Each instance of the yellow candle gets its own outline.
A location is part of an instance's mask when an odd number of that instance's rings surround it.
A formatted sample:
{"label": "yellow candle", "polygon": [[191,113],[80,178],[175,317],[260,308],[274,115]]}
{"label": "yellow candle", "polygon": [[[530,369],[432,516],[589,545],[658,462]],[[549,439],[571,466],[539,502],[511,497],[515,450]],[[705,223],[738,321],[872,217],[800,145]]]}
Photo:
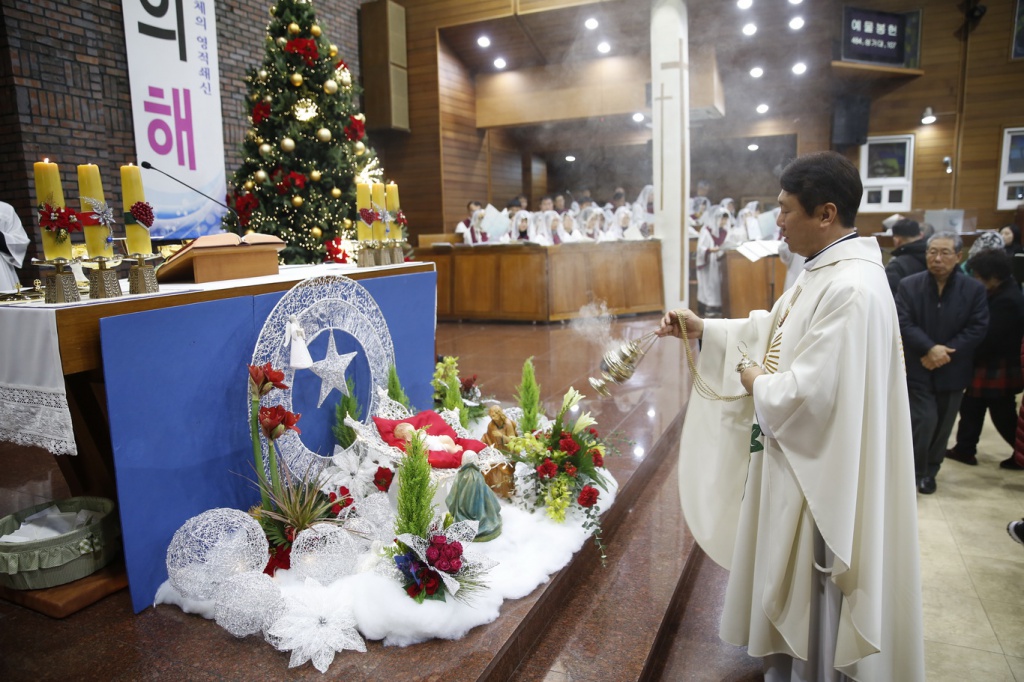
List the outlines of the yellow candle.
{"label": "yellow candle", "polygon": [[[90,216],[93,215],[93,207],[84,199],[88,198],[101,202],[106,202],[98,166],[91,164],[77,166],[80,205],[81,213],[85,215],[84,223],[92,222]],[[94,258],[100,257],[113,258],[113,243],[106,240],[110,233],[108,226],[102,224],[96,225],[85,224],[83,228],[89,257]]]}
{"label": "yellow candle", "polygon": [[121,166],[123,206],[126,217],[126,246],[129,254],[149,254],[153,252],[149,231],[143,224],[132,224],[128,222],[127,215],[134,204],[140,202],[145,202],[145,198],[141,175],[141,168],[133,165]]}
{"label": "yellow candle", "polygon": [[[370,186],[366,183],[357,183],[357,210],[370,209]],[[358,241],[368,241],[372,239],[372,231],[370,226],[365,224],[360,218],[356,222],[357,230],[357,237]]]}
{"label": "yellow candle", "polygon": [[394,215],[399,210],[400,206],[399,196],[397,184],[393,182],[389,182],[386,188],[386,207],[389,213]]}
{"label": "yellow candle", "polygon": [[65,207],[65,202],[57,164],[51,163],[46,158],[44,161],[34,163],[36,198],[37,206],[47,202],[54,207],[61,208]]}
{"label": "yellow candle", "polygon": [[[371,188],[373,209],[379,212],[385,208],[385,188],[383,183],[373,183]],[[378,220],[374,222],[372,227],[374,240],[381,241],[385,239],[385,226],[383,221]]]}

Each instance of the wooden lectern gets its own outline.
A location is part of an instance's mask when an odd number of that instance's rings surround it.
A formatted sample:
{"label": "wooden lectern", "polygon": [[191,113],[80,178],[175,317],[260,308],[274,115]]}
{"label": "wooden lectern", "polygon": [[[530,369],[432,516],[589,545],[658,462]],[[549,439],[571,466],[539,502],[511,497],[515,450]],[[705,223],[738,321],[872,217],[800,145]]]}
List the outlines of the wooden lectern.
{"label": "wooden lectern", "polygon": [[190,282],[201,283],[278,274],[278,254],[286,244],[276,236],[254,233],[241,238],[232,233],[202,236],[170,257],[156,272],[158,282]]}

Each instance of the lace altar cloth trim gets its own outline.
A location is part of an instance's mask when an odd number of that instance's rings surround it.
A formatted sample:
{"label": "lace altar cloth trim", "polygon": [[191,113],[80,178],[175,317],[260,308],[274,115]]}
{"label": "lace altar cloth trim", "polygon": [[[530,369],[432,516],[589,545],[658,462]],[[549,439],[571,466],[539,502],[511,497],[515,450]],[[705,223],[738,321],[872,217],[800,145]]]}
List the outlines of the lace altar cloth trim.
{"label": "lace altar cloth trim", "polygon": [[70,412],[65,393],[59,390],[47,390],[22,388],[0,385],[0,440],[28,446],[39,446],[56,455],[77,455]]}

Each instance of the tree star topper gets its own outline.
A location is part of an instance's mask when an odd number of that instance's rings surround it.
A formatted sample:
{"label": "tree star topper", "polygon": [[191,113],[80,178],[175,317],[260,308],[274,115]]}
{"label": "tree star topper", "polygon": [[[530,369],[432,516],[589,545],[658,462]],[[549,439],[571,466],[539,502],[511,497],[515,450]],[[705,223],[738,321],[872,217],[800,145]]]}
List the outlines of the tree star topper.
{"label": "tree star topper", "polygon": [[332,390],[337,389],[344,395],[348,395],[347,386],[345,376],[348,367],[357,352],[347,353],[343,355],[338,354],[332,330],[328,330],[329,336],[329,345],[324,360],[316,362],[310,367],[311,371],[322,379],[321,388],[317,408],[321,406]]}

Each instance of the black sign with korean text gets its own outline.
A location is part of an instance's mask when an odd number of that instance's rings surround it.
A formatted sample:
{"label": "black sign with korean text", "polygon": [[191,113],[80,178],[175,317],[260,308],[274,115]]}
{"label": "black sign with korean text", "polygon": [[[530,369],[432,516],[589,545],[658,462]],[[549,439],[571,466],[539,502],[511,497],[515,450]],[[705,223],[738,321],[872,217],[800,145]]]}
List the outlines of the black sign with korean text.
{"label": "black sign with korean text", "polygon": [[905,38],[906,20],[905,15],[879,11],[845,7],[843,20],[842,43],[842,60],[894,65],[903,65],[905,60]]}

